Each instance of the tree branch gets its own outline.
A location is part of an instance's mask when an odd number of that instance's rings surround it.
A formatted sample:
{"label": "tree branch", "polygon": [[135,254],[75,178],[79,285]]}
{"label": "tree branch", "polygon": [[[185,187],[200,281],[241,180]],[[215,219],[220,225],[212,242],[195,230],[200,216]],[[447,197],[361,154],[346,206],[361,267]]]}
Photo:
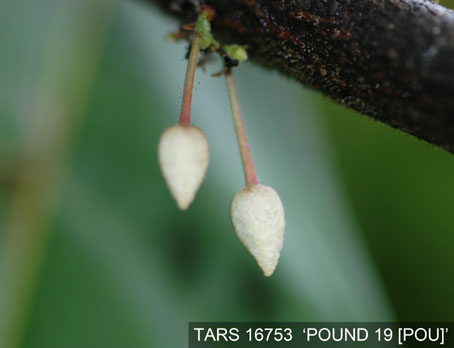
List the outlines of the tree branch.
{"label": "tree branch", "polygon": [[310,87],[321,91],[332,99],[380,121],[454,153],[454,12],[427,0],[199,0],[146,0],[157,2],[165,8],[177,14],[186,21],[194,20],[200,4],[209,4],[217,13],[212,23],[215,35],[225,41],[246,44],[251,57],[267,67],[278,70]]}

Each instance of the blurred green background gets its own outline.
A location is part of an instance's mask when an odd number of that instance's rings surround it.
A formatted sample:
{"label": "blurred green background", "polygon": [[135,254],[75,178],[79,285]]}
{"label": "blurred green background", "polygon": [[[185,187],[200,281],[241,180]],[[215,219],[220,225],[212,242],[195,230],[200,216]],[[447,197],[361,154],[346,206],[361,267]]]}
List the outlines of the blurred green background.
{"label": "blurred green background", "polygon": [[[454,321],[454,159],[451,155],[337,105],[277,73],[248,62],[234,71],[254,159],[261,182],[275,188],[285,205],[287,224],[284,246],[275,275],[266,279],[234,234],[229,218],[229,204],[234,193],[243,187],[243,175],[223,79],[209,76],[220,69],[219,61],[207,66],[208,73],[197,72],[192,122],[204,130],[210,143],[211,160],[206,179],[190,211],[180,213],[168,192],[157,165],[156,148],[160,133],[178,119],[185,68],[186,43],[165,43],[164,36],[178,27],[178,22],[145,2],[120,0],[60,0],[21,1],[3,0],[0,4],[0,348],[186,347],[188,321]],[[445,6],[454,6],[454,1],[443,1]]]}

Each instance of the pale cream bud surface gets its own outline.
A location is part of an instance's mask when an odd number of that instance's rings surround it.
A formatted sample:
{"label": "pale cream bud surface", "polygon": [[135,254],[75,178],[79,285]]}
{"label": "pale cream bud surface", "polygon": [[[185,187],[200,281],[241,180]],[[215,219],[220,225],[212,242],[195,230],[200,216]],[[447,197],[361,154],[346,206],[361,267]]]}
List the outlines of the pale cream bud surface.
{"label": "pale cream bud surface", "polygon": [[266,276],[271,276],[275,270],[283,243],[283,239],[285,224],[284,208],[278,195],[271,187],[257,184],[239,191],[234,195],[231,206],[231,218],[236,234],[242,243],[255,259]]}
{"label": "pale cream bud surface", "polygon": [[202,182],[206,172],[209,160],[209,149],[207,140],[203,132],[198,128],[191,126],[176,125],[166,129],[162,135],[159,143],[158,152],[160,167],[168,187],[178,206],[182,210],[186,210],[192,202]]}

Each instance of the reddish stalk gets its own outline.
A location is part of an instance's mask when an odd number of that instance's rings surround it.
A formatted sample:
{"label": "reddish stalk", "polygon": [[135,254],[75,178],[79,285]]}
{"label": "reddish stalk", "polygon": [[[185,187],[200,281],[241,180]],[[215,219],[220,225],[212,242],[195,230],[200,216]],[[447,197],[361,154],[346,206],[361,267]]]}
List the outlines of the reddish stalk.
{"label": "reddish stalk", "polygon": [[240,150],[242,161],[245,178],[247,187],[259,184],[257,178],[254,165],[251,154],[250,147],[248,141],[244,124],[242,117],[237,95],[231,71],[227,70],[225,73],[225,75],[232,113],[238,142]]}
{"label": "reddish stalk", "polygon": [[184,88],[183,96],[182,105],[179,122],[180,126],[190,126],[191,109],[193,88],[196,68],[198,63],[198,56],[200,48],[200,35],[195,32],[193,40],[187,67]]}

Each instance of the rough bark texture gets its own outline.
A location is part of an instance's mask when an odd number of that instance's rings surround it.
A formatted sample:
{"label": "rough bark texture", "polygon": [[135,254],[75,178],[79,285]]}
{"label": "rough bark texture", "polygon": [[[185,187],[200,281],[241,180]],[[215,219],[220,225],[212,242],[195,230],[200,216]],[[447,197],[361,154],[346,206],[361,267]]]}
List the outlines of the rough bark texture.
{"label": "rough bark texture", "polygon": [[403,131],[454,153],[454,13],[428,0],[199,0],[146,0],[159,3],[165,8],[177,14],[185,21],[195,20],[200,5],[208,4],[215,10],[216,16],[213,21],[213,29],[217,37],[225,41],[246,44],[250,57],[266,66],[280,71],[310,87],[317,89],[336,101]]}

